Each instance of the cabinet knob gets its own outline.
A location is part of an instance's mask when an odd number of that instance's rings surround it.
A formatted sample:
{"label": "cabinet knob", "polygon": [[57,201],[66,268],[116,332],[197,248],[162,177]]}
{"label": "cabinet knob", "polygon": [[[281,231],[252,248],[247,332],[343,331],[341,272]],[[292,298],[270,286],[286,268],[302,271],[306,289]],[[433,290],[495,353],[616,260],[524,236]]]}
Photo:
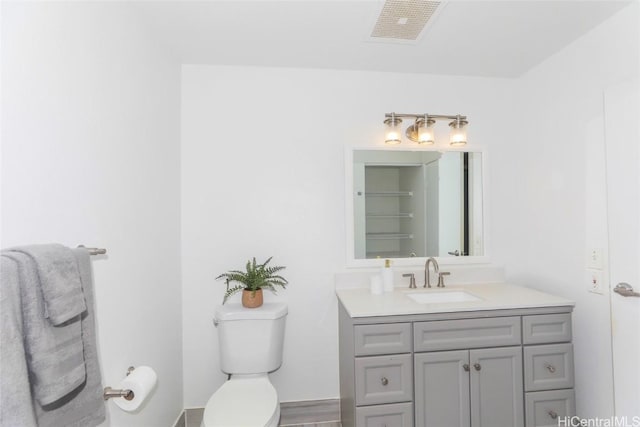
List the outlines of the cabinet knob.
{"label": "cabinet knob", "polygon": [[384,386],[388,385],[388,381],[389,382],[387,378],[386,377],[382,377],[381,380],[382,385]]}
{"label": "cabinet knob", "polygon": [[463,369],[467,372],[471,371],[470,370],[470,368],[468,364],[464,364],[463,367]]}
{"label": "cabinet knob", "polygon": [[550,411],[549,409],[548,414],[551,418],[555,420],[556,418],[557,420],[558,415],[555,411],[551,410]]}
{"label": "cabinet knob", "polygon": [[476,363],[475,362],[474,367],[476,371],[480,371],[481,369],[481,365],[478,363]]}
{"label": "cabinet knob", "polygon": [[556,371],[556,370],[555,366],[554,366],[550,364],[546,364],[545,367],[550,373],[555,373]]}

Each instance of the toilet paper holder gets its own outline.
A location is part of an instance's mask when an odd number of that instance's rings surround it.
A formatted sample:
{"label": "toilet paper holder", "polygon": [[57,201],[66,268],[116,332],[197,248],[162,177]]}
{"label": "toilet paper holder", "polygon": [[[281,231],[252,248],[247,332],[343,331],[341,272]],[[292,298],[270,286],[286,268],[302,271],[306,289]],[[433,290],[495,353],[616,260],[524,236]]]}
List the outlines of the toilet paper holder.
{"label": "toilet paper holder", "polygon": [[[127,389],[114,389],[108,386],[104,388],[103,395],[103,399],[106,400],[117,397],[121,397],[127,400],[132,400],[135,396],[134,391]],[[135,369],[135,367],[131,366],[127,370],[126,376],[131,374]]]}

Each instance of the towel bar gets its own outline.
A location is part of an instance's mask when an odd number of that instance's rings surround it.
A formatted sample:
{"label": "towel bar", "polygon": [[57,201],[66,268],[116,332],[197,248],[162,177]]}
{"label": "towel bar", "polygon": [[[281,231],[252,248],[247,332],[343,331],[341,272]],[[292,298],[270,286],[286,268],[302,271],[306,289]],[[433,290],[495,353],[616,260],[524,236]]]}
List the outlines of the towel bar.
{"label": "towel bar", "polygon": [[94,248],[92,247],[90,248],[83,245],[79,245],[78,247],[86,248],[90,255],[102,255],[107,253],[107,250],[104,248]]}

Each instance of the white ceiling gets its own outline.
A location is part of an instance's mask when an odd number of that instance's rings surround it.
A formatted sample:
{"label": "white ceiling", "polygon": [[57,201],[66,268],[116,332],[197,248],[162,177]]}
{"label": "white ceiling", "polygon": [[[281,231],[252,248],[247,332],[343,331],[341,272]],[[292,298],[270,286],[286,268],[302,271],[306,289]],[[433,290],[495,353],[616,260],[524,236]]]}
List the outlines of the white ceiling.
{"label": "white ceiling", "polygon": [[369,35],[384,2],[367,0],[351,1],[265,1],[184,1],[143,1],[134,3],[134,7],[156,34],[177,56],[182,63],[228,65],[345,69],[498,77],[517,77],[584,34],[630,3],[626,1],[605,0],[533,1],[516,0],[506,1],[448,1],[429,25],[417,43],[383,43],[370,41]]}

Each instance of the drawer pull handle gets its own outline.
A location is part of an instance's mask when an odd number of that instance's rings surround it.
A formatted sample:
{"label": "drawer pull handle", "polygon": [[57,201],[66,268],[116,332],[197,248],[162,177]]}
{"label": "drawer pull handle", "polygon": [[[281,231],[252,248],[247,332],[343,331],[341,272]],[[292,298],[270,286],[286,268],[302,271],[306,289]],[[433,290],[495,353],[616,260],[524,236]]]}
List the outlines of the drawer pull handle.
{"label": "drawer pull handle", "polygon": [[546,366],[545,366],[547,370],[551,373],[555,373],[556,372],[556,368],[552,365],[550,364],[546,364]]}
{"label": "drawer pull handle", "polygon": [[464,371],[469,372],[470,370],[470,368],[468,364],[464,364],[463,367]]}
{"label": "drawer pull handle", "polygon": [[381,382],[383,386],[387,386],[389,382],[387,378],[386,377],[382,377],[381,380]]}
{"label": "drawer pull handle", "polygon": [[478,363],[476,363],[475,362],[474,367],[476,371],[480,371],[481,369],[481,365]]}
{"label": "drawer pull handle", "polygon": [[548,414],[551,418],[555,420],[556,418],[557,420],[558,415],[555,411],[551,410],[550,411],[549,409]]}

